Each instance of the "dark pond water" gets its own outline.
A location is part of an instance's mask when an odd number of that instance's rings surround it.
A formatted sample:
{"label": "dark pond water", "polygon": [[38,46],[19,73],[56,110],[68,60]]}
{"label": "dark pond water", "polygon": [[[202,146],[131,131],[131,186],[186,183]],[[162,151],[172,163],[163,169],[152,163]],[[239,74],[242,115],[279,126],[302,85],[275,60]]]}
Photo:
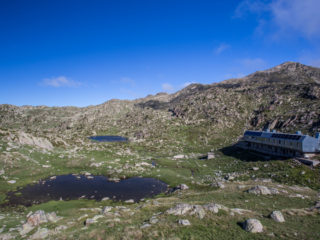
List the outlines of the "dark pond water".
{"label": "dark pond water", "polygon": [[121,136],[92,136],[90,137],[89,138],[89,139],[94,140],[100,142],[127,142],[128,140],[129,139]]}
{"label": "dark pond water", "polygon": [[23,205],[28,206],[53,200],[72,200],[82,198],[100,200],[106,197],[118,201],[123,201],[132,199],[136,202],[143,198],[151,197],[167,190],[167,184],[156,179],[150,178],[140,178],[136,177],[122,180],[118,182],[109,181],[107,177],[101,176],[88,176],[80,175],[76,176],[72,175],[62,175],[57,177],[54,179],[48,179],[32,185],[29,185],[17,191],[8,193],[7,197],[9,205]]}

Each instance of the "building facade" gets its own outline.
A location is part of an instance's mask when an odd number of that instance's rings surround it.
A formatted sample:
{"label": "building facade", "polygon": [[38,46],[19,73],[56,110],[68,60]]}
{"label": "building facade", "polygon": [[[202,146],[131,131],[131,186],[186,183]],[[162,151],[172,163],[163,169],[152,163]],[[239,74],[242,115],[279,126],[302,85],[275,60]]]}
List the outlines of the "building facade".
{"label": "building facade", "polygon": [[246,130],[243,136],[240,140],[237,146],[241,148],[251,150],[262,153],[275,156],[288,157],[306,157],[311,156],[316,154],[320,154],[320,133],[317,133],[315,137],[312,137],[307,135],[303,135],[300,131],[295,134],[290,134],[277,132],[274,130],[270,132],[269,130],[263,131],[254,131]]}

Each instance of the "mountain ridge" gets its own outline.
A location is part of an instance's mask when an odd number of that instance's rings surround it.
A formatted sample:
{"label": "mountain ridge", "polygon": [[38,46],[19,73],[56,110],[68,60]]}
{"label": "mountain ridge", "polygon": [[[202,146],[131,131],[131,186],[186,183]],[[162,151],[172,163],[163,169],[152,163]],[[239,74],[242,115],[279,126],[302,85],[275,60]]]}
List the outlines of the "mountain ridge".
{"label": "mountain ridge", "polygon": [[232,128],[238,134],[246,129],[261,129],[267,127],[285,131],[305,130],[308,134],[320,130],[320,69],[293,62],[287,62],[263,71],[258,71],[243,78],[226,80],[219,83],[207,84],[192,84],[173,94],[161,93],[134,100],[123,100],[113,99],[98,105],[85,107],[53,107],[39,106],[35,107],[29,106],[0,105],[0,129],[17,129],[44,135],[46,131],[61,137],[66,133],[71,134],[92,134],[98,132],[113,132],[135,138],[162,137],[156,130],[160,128],[168,129],[171,123],[196,128],[202,127],[210,134],[214,132],[222,132]]}

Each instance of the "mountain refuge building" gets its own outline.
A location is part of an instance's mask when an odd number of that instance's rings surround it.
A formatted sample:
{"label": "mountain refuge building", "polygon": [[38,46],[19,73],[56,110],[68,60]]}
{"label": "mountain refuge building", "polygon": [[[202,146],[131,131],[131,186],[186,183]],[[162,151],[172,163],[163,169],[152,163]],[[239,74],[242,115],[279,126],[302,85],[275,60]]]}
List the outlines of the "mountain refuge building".
{"label": "mountain refuge building", "polygon": [[272,131],[268,130],[264,131],[256,131],[246,130],[243,136],[237,145],[238,147],[258,152],[269,155],[284,157],[305,157],[307,158],[315,156],[316,154],[320,154],[320,133],[316,133],[316,137],[312,137],[308,135],[303,135],[300,130],[294,134],[281,133],[274,130]]}

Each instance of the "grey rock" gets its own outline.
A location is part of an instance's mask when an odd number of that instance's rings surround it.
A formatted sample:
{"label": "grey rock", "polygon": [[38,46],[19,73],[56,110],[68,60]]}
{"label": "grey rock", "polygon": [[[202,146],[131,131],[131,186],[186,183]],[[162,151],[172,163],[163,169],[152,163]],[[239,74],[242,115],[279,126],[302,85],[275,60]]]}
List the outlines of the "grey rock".
{"label": "grey rock", "polygon": [[177,155],[176,155],[172,158],[177,159],[181,159],[185,158],[185,155],[181,154]]}
{"label": "grey rock", "polygon": [[28,223],[26,223],[22,225],[22,227],[19,232],[22,236],[28,233],[34,229],[34,226],[32,226]]}
{"label": "grey rock", "polygon": [[96,223],[96,220],[92,218],[88,218],[85,220],[85,224],[86,226]]}
{"label": "grey rock", "polygon": [[248,192],[248,193],[260,195],[266,195],[277,194],[280,192],[277,189],[273,188],[269,188],[265,186],[258,185],[246,191]]}
{"label": "grey rock", "polygon": [[48,139],[39,137],[36,137],[24,132],[20,131],[17,136],[17,137],[16,141],[21,144],[24,145],[24,144],[38,147],[44,149],[48,150],[52,150],[53,149],[53,145],[52,144]]}
{"label": "grey rock", "polygon": [[192,224],[188,221],[190,220],[184,219],[180,219],[179,218],[178,223],[184,226],[188,226]]}
{"label": "grey rock", "polygon": [[110,206],[106,206],[102,209],[101,213],[104,214],[108,213],[109,212],[114,208]]}
{"label": "grey rock", "polygon": [[246,220],[243,224],[243,226],[244,230],[252,233],[256,233],[263,232],[263,227],[260,221],[256,219],[250,219]]}
{"label": "grey rock", "polygon": [[32,239],[45,239],[49,234],[49,230],[46,228],[39,228],[36,233],[35,233],[29,238]]}
{"label": "grey rock", "polygon": [[189,187],[185,184],[181,184],[177,186],[178,189],[185,190],[189,189]]}
{"label": "grey rock", "polygon": [[28,217],[27,222],[28,224],[32,226],[36,226],[42,223],[48,222],[47,217],[44,211],[43,210],[39,210],[37,211],[33,214]]}
{"label": "grey rock", "polygon": [[62,217],[58,217],[55,212],[50,212],[52,213],[47,213],[46,216],[48,221],[56,223],[54,222],[56,222],[60,220],[61,218]]}
{"label": "grey rock", "polygon": [[139,228],[143,229],[148,228],[152,226],[153,225],[147,223],[143,225]]}
{"label": "grey rock", "polygon": [[271,218],[277,222],[285,222],[285,220],[283,214],[279,211],[273,211],[270,215]]}
{"label": "grey rock", "polygon": [[149,221],[151,224],[155,224],[159,222],[159,219],[155,217],[151,217]]}
{"label": "grey rock", "polygon": [[226,188],[225,187],[225,186],[223,182],[218,181],[213,183],[212,182],[211,186],[214,187],[222,189]]}
{"label": "grey rock", "polygon": [[215,157],[215,156],[213,152],[208,152],[207,157],[208,160],[216,158]]}
{"label": "grey rock", "polygon": [[168,214],[177,215],[183,215],[190,211],[193,207],[193,205],[187,204],[177,204],[175,207],[171,208],[165,212]]}
{"label": "grey rock", "polygon": [[219,205],[218,205],[214,203],[211,203],[203,205],[203,207],[204,209],[214,213],[218,213],[219,211]]}
{"label": "grey rock", "polygon": [[191,212],[188,214],[192,215],[196,215],[201,219],[203,219],[206,213],[204,209],[201,205],[194,205],[192,208]]}

